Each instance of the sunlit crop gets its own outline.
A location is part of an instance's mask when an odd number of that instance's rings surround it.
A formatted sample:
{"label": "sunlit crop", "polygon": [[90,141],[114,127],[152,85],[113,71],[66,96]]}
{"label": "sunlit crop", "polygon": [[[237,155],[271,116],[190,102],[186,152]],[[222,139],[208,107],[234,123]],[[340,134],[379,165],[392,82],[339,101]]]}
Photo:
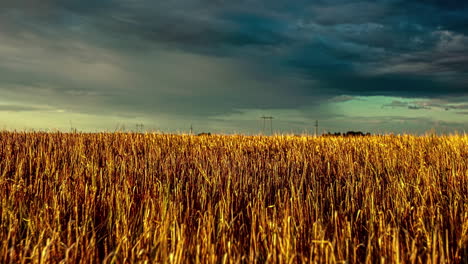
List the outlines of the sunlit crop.
{"label": "sunlit crop", "polygon": [[402,263],[468,263],[468,136],[430,136],[310,137],[282,136],[203,136],[118,133],[40,133],[0,132],[0,263],[156,263]]}

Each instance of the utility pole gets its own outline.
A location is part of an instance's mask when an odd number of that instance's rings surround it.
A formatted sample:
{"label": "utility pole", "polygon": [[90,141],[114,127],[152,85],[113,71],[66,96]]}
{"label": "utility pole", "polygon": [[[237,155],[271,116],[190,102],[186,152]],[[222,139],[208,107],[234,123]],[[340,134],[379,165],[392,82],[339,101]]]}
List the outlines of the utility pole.
{"label": "utility pole", "polygon": [[315,137],[319,136],[318,135],[318,120],[316,120],[315,125]]}
{"label": "utility pole", "polygon": [[271,136],[273,133],[272,124],[272,120],[275,119],[271,116],[264,116],[260,117],[263,119],[263,131],[265,134],[266,130],[265,132],[266,124],[266,120],[270,120],[270,132]]}
{"label": "utility pole", "polygon": [[193,135],[193,127],[191,123],[190,130],[190,135]]}

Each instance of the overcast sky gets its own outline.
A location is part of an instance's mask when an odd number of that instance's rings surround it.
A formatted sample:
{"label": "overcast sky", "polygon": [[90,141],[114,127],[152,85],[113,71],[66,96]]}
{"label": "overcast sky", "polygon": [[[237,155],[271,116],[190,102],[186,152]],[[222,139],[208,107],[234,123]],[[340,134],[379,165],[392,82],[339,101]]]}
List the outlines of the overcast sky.
{"label": "overcast sky", "polygon": [[97,131],[122,129],[131,130],[141,123],[145,129],[169,132],[188,132],[191,124],[195,132],[242,133],[261,133],[263,125],[260,116],[273,116],[273,130],[284,133],[312,132],[315,120],[319,119],[320,131],[338,131],[359,130],[377,133],[423,133],[432,129],[440,133],[468,130],[468,1],[388,0],[359,1],[337,0],[242,0],[234,1],[212,0],[175,0],[169,1],[131,0],[0,0],[0,125],[2,129],[32,129]]}

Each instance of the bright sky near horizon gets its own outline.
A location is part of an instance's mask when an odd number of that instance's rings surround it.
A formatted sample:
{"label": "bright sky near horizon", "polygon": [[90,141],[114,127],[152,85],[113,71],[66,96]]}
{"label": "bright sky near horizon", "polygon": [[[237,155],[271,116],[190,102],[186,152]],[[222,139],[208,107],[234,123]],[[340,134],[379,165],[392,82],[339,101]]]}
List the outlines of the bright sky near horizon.
{"label": "bright sky near horizon", "polygon": [[441,133],[468,132],[468,1],[379,0],[375,1],[323,0],[318,1],[252,0],[229,1],[215,0],[132,1],[120,0],[17,0],[0,2],[0,129],[68,130],[72,127],[85,131],[111,131],[124,128],[134,130],[137,124],[144,124],[144,129],[168,132],[188,132],[191,124],[196,132],[209,131],[217,133],[262,133],[262,116],[273,116],[274,131],[284,133],[313,132],[315,120],[319,120],[320,130],[333,132],[355,130],[376,133],[422,133],[431,130]]}

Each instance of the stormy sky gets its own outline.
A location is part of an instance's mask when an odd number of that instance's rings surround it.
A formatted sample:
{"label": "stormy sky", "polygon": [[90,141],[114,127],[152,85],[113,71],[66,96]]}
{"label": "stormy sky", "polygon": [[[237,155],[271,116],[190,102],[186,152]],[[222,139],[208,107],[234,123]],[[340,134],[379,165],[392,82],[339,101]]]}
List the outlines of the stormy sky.
{"label": "stormy sky", "polygon": [[172,0],[168,1],[130,0],[9,0],[0,2],[0,125],[2,129],[35,130],[69,130],[73,128],[85,131],[135,130],[137,124],[144,124],[144,130],[185,133],[192,125],[194,132],[239,133],[255,134],[263,131],[261,116],[273,116],[273,130],[279,133],[311,133],[318,119],[320,132],[358,130],[380,133],[424,133],[428,131],[447,133],[468,131],[468,1],[384,0],[362,1],[334,0],[305,1],[265,0]]}

